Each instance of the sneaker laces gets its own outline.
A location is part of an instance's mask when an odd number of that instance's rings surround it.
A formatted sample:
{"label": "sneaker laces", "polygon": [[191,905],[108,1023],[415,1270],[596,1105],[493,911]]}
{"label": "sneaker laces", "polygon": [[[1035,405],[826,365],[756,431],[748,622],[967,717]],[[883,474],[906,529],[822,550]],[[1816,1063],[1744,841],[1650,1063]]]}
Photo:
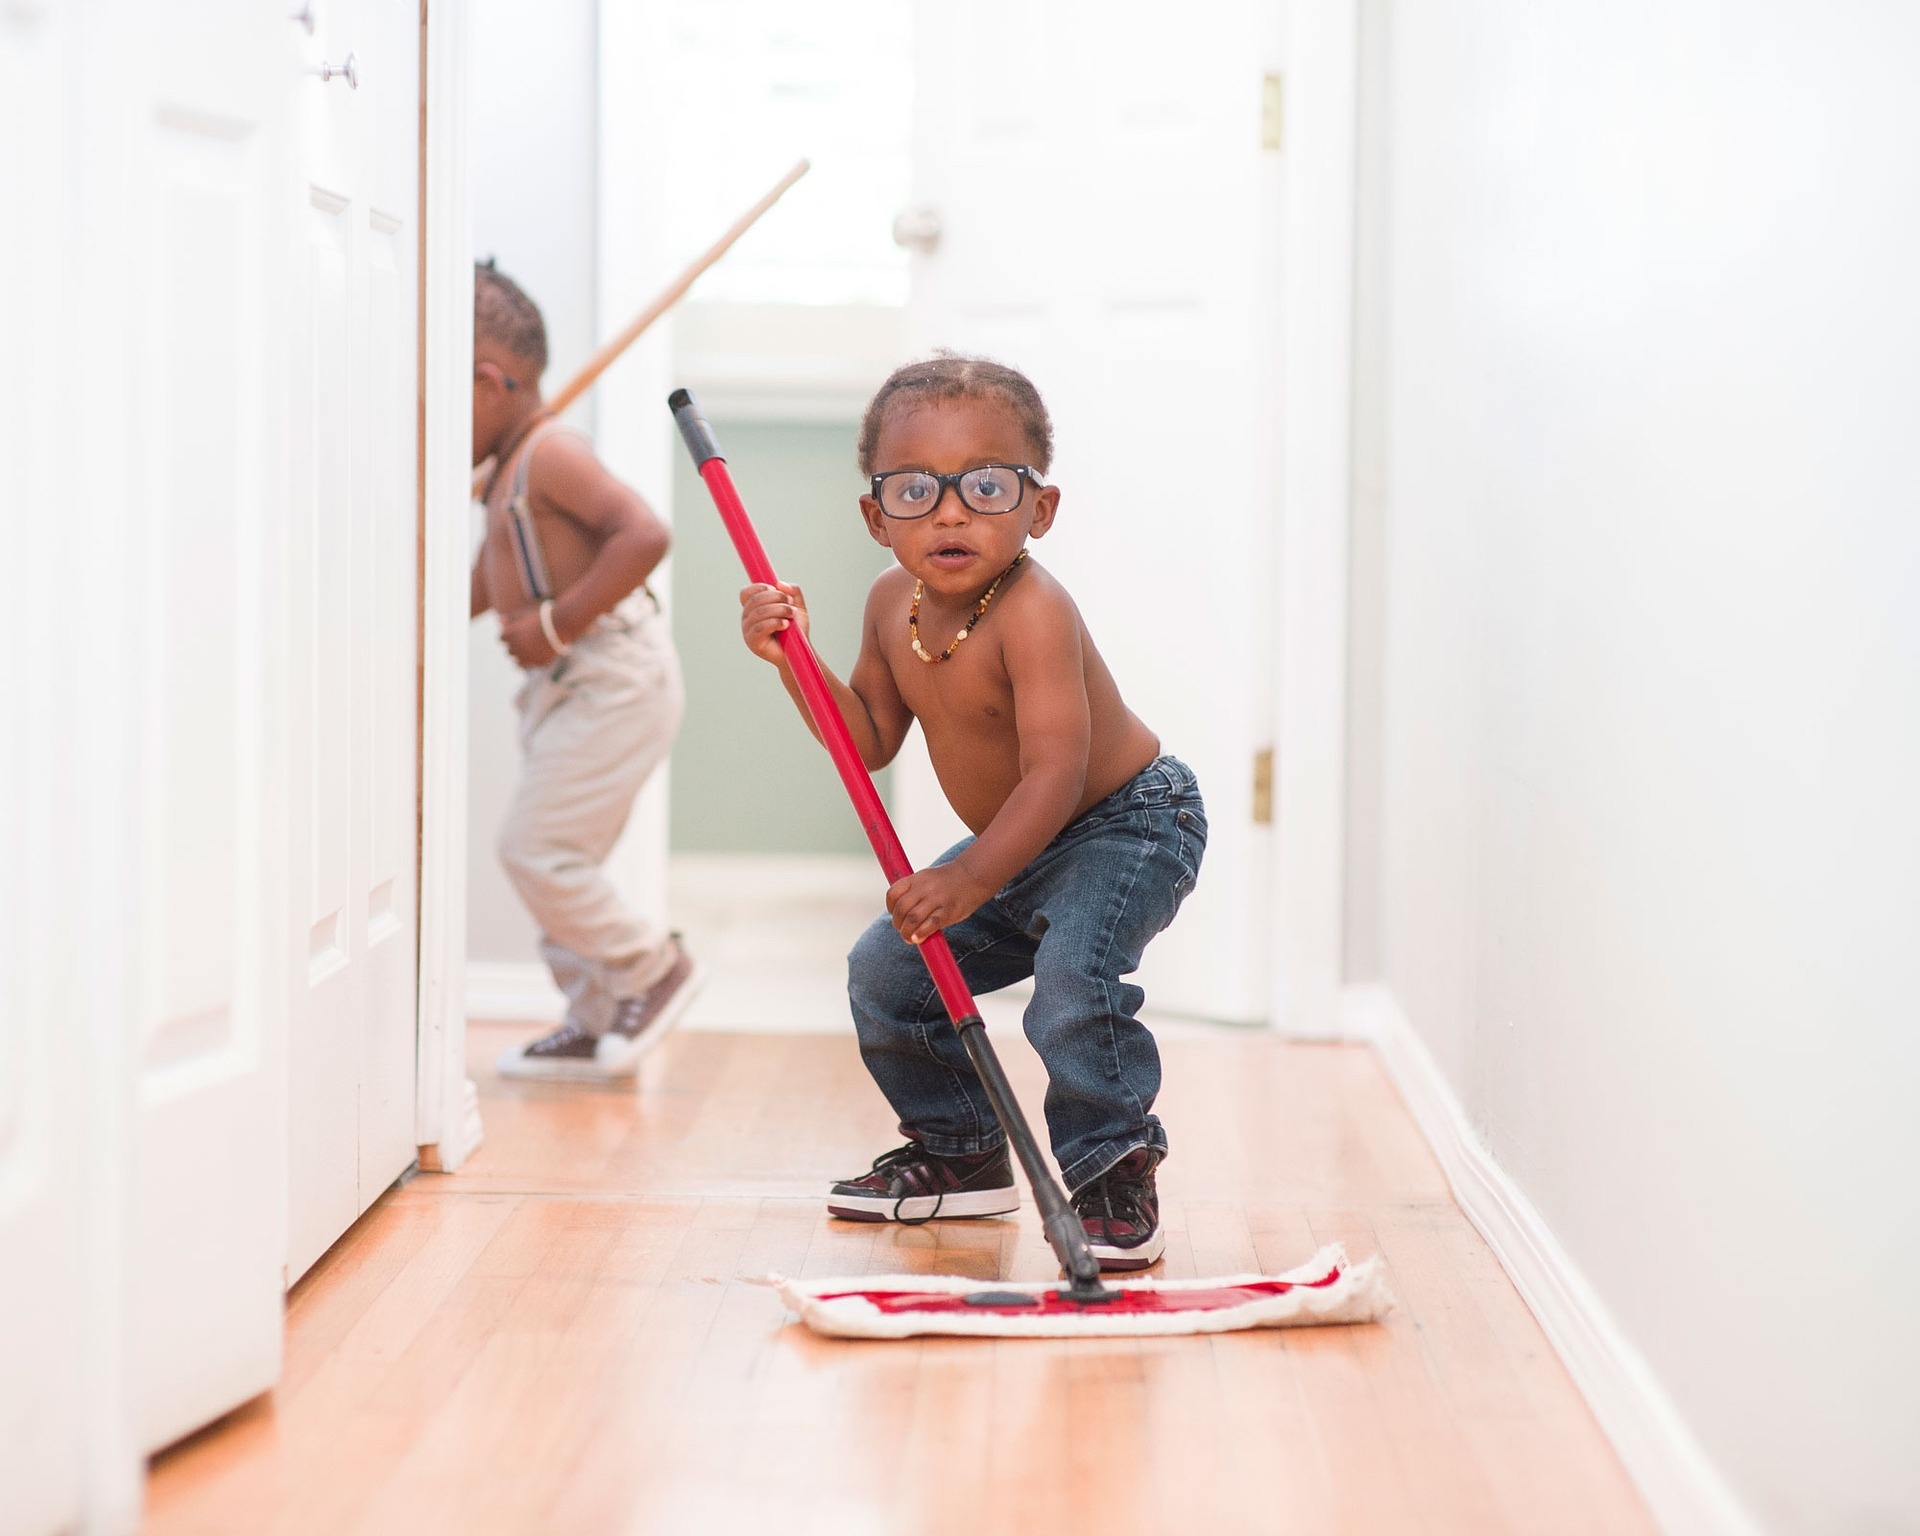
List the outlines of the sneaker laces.
{"label": "sneaker laces", "polygon": [[[933,1155],[921,1143],[911,1141],[902,1146],[882,1154],[873,1161],[870,1172],[891,1174],[931,1159]],[[895,1199],[892,1216],[893,1221],[905,1227],[928,1224],[937,1218],[944,1201],[944,1189],[934,1194],[935,1204],[933,1210],[918,1218],[907,1218],[902,1213],[906,1200],[926,1197],[906,1192]]]}
{"label": "sneaker laces", "polygon": [[1129,1173],[1117,1164],[1080,1191],[1071,1202],[1083,1222],[1091,1219],[1102,1220],[1110,1224],[1124,1223],[1142,1231],[1150,1231],[1154,1223],[1147,1209],[1146,1196],[1146,1175]]}
{"label": "sneaker laces", "polygon": [[537,1051],[554,1049],[571,1044],[580,1039],[589,1037],[588,1032],[572,1020],[567,1020],[550,1034],[531,1043],[525,1050],[530,1055]]}

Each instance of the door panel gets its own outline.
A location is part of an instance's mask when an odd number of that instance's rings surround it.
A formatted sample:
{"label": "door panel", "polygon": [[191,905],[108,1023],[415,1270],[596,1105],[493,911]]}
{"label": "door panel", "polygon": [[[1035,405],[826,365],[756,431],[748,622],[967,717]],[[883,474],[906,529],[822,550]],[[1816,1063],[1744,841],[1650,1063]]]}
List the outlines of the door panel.
{"label": "door panel", "polygon": [[[1035,552],[1070,588],[1130,705],[1199,776],[1212,823],[1205,871],[1178,923],[1151,948],[1141,976],[1153,1007],[1223,1019],[1256,1020],[1267,1014],[1267,829],[1253,821],[1253,757],[1270,738],[1272,524],[1278,507],[1278,163],[1261,144],[1260,101],[1279,17],[1249,0],[1212,5],[1180,27],[1142,0],[950,6],[923,0],[916,12],[915,198],[940,212],[940,244],[913,260],[913,316],[919,344],[982,352],[1030,372],[1054,416],[1062,501],[1058,528]],[[927,857],[943,830],[926,767],[902,762],[903,821],[926,829],[914,854]]]}
{"label": "door panel", "polygon": [[418,12],[403,0],[342,0],[322,10],[312,58],[356,59],[360,85],[312,80],[301,101],[300,161],[311,224],[297,256],[306,299],[295,341],[293,516],[310,562],[293,595],[300,617],[292,679],[312,705],[296,729],[296,754],[309,764],[303,849],[311,935],[306,986],[295,997],[291,1047],[290,1275],[297,1278],[414,1159],[416,971],[415,829],[416,689],[416,213]]}
{"label": "door panel", "polygon": [[[73,977],[70,915],[78,905],[79,874],[73,854],[67,716],[75,696],[59,663],[55,583],[27,582],[14,590],[16,642],[23,636],[27,653],[7,670],[5,727],[0,727],[0,1359],[0,1479],[6,1528],[38,1533],[75,1523],[81,1505],[82,1227],[83,1020]],[[37,154],[0,153],[0,290],[16,299],[0,311],[0,463],[7,465],[12,492],[0,504],[6,546],[22,571],[56,569],[66,543],[61,490],[74,435],[59,385],[70,346],[71,187],[78,157],[70,137],[56,127],[71,117],[71,14],[48,4],[0,8],[0,145],[36,144]]]}
{"label": "door panel", "polygon": [[137,613],[143,698],[137,791],[140,986],[133,1291],[137,1417],[145,1445],[165,1444],[272,1384],[279,1366],[285,1193],[283,868],[279,648],[285,349],[278,343],[285,266],[284,111],[292,64],[282,19],[233,0],[200,0],[150,36],[149,95],[139,119],[136,200],[129,212],[144,241],[137,267],[133,527],[142,572]]}

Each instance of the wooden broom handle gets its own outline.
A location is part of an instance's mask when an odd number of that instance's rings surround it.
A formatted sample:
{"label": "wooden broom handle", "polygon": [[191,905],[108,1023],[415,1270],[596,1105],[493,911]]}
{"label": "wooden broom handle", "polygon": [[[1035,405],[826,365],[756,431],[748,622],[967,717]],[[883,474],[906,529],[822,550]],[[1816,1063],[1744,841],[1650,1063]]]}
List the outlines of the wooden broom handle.
{"label": "wooden broom handle", "polygon": [[[711,247],[688,266],[617,335],[601,346],[578,372],[542,406],[545,416],[557,417],[591,387],[600,375],[650,326],[685,295],[694,282],[713,265],[811,168],[809,160],[802,158],[755,205],[744,213]],[[471,486],[472,495],[479,498],[497,467],[491,458],[474,467]]]}
{"label": "wooden broom handle", "polygon": [[600,347],[580,370],[545,403],[547,412],[558,417],[597,381],[600,375],[663,314],[682,298],[695,281],[714,264],[811,168],[808,160],[801,159],[711,246],[697,258],[619,332]]}

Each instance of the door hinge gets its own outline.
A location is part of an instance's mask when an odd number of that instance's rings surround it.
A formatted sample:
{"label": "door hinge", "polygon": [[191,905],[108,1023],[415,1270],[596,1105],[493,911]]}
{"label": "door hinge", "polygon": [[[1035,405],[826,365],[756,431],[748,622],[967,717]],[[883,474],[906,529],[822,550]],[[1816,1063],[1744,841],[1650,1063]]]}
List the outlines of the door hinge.
{"label": "door hinge", "polygon": [[1261,148],[1277,151],[1283,148],[1284,106],[1282,76],[1277,73],[1268,73],[1263,76],[1261,111]]}
{"label": "door hinge", "polygon": [[1253,766],[1252,820],[1257,824],[1270,825],[1273,819],[1273,748],[1265,747],[1255,752]]}

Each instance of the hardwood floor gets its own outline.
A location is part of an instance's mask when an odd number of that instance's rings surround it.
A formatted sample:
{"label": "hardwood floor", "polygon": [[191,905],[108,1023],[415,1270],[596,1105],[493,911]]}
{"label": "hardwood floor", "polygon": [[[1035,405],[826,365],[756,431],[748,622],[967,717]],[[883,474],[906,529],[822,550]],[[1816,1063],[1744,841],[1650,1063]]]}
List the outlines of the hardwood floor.
{"label": "hardwood floor", "polygon": [[[157,1459],[149,1492],[153,1533],[761,1533],[828,1536],[1309,1532],[1636,1533],[1654,1528],[1534,1320],[1457,1207],[1404,1109],[1365,1049],[1287,1045],[1257,1034],[1176,1026],[1165,1033],[1166,1088],[1160,1107],[1175,1148],[1162,1173],[1170,1276],[1288,1267],[1327,1239],[1385,1258],[1400,1306],[1381,1326],[1136,1341],[835,1343],[807,1335],[752,1276],[917,1270],[1038,1278],[1055,1272],[1033,1217],[902,1229],[827,1221],[821,1188],[892,1144],[892,1124],[846,1035],[681,1032],[646,1061],[637,1090],[503,1084],[490,1060],[523,1030],[487,1025],[471,1032],[489,1141],[465,1173],[416,1176],[385,1196],[289,1297],[286,1371],[276,1391]],[[1039,1105],[1039,1067],[1000,1000],[990,1021],[1024,1101]]]}

